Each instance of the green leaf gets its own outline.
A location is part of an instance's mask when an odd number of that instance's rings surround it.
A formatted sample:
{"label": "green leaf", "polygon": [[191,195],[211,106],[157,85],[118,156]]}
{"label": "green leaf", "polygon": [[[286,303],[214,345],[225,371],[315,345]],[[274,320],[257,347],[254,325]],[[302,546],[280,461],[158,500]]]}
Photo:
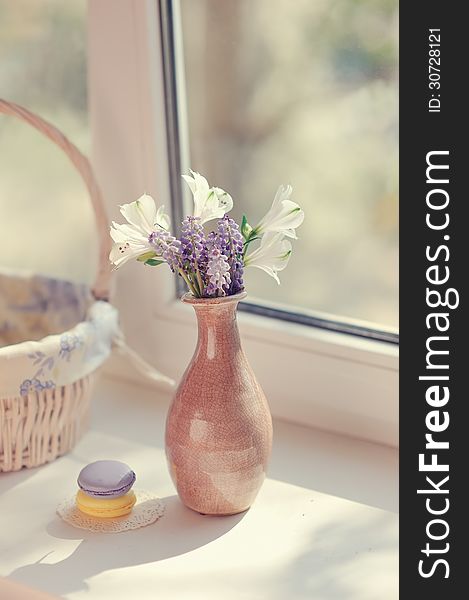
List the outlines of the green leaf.
{"label": "green leaf", "polygon": [[156,260],[152,258],[151,258],[147,260],[146,260],[144,264],[151,266],[157,266],[164,263],[166,262],[163,260]]}
{"label": "green leaf", "polygon": [[247,219],[245,215],[243,215],[242,219],[241,228],[241,232],[245,240],[248,240],[251,234],[252,234],[253,228],[248,224]]}
{"label": "green leaf", "polygon": [[253,236],[255,237],[251,237],[245,242],[244,243],[245,246],[257,240],[260,240],[261,238],[261,236]]}
{"label": "green leaf", "polygon": [[151,259],[156,256],[156,252],[152,251],[149,251],[141,255],[137,258],[137,262],[138,261],[146,263],[147,260]]}

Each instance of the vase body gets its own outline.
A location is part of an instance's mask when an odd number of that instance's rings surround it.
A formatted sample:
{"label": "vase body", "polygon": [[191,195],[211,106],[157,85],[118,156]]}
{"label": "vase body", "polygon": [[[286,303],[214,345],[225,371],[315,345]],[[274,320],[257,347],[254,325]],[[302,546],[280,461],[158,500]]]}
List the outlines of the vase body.
{"label": "vase body", "polygon": [[242,350],[236,319],[237,304],[245,293],[235,296],[211,299],[197,299],[187,293],[182,300],[193,305],[198,320],[198,341],[194,355],[180,382],[169,410],[166,423],[166,453],[171,476],[183,503],[191,509],[204,514],[221,515],[235,514],[250,508],[264,480],[272,443],[272,421],[267,401]]}

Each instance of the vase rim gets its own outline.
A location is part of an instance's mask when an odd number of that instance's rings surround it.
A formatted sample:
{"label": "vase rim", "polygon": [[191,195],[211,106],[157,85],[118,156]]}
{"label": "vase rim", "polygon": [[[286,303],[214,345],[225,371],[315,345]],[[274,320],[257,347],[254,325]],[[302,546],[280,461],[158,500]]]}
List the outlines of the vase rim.
{"label": "vase rim", "polygon": [[212,305],[227,304],[233,302],[238,302],[246,298],[247,294],[244,290],[243,292],[233,295],[219,297],[213,298],[195,298],[191,292],[185,293],[181,298],[182,302],[194,305],[202,305],[207,306]]}

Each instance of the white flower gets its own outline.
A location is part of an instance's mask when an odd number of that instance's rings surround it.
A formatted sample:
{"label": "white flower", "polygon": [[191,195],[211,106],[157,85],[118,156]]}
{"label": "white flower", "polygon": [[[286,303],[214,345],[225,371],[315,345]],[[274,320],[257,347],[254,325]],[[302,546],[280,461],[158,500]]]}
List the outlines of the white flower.
{"label": "white flower", "polygon": [[120,224],[113,222],[110,230],[110,234],[114,242],[109,258],[116,268],[120,266],[129,260],[136,258],[148,252],[154,251],[154,247],[150,244],[149,237],[155,230],[161,229],[168,230],[170,223],[169,216],[164,213],[164,208],[162,205],[157,211],[155,203],[152,197],[145,194],[135,201],[121,206],[120,211],[123,216],[127,220],[128,224]]}
{"label": "white flower", "polygon": [[269,232],[280,232],[289,237],[297,239],[295,229],[300,226],[304,219],[304,213],[298,204],[290,200],[292,192],[292,187],[289,185],[279,187],[276,194],[271,208],[254,229],[255,234],[263,234]]}
{"label": "white flower", "polygon": [[199,217],[202,224],[216,218],[221,218],[233,208],[233,201],[230,195],[220,188],[214,187],[210,188],[206,179],[198,173],[191,171],[193,177],[186,175],[182,176],[190,188],[194,198],[194,207],[193,216]]}
{"label": "white flower", "polygon": [[140,198],[133,202],[120,206],[120,212],[129,223],[141,231],[150,234],[155,230],[156,225],[168,231],[170,224],[169,216],[164,213],[164,205],[157,210],[154,199],[150,195],[144,194]]}
{"label": "white flower", "polygon": [[244,264],[247,267],[256,267],[261,269],[271,276],[280,284],[277,272],[281,271],[287,266],[292,250],[292,246],[290,241],[285,239],[283,233],[273,232],[269,232],[264,235],[261,240],[260,246],[250,254],[245,257]]}

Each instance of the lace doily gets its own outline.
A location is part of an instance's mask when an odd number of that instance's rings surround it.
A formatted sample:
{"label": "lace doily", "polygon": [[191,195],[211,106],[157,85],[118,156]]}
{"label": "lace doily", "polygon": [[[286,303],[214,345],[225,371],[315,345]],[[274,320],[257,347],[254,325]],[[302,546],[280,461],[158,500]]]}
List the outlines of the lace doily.
{"label": "lace doily", "polygon": [[77,528],[102,533],[116,533],[136,529],[153,523],[163,516],[165,508],[164,504],[161,499],[146,491],[140,490],[134,490],[137,500],[130,514],[125,516],[114,518],[97,518],[83,513],[77,508],[76,503],[75,495],[61,501],[57,507],[57,513],[64,521]]}

